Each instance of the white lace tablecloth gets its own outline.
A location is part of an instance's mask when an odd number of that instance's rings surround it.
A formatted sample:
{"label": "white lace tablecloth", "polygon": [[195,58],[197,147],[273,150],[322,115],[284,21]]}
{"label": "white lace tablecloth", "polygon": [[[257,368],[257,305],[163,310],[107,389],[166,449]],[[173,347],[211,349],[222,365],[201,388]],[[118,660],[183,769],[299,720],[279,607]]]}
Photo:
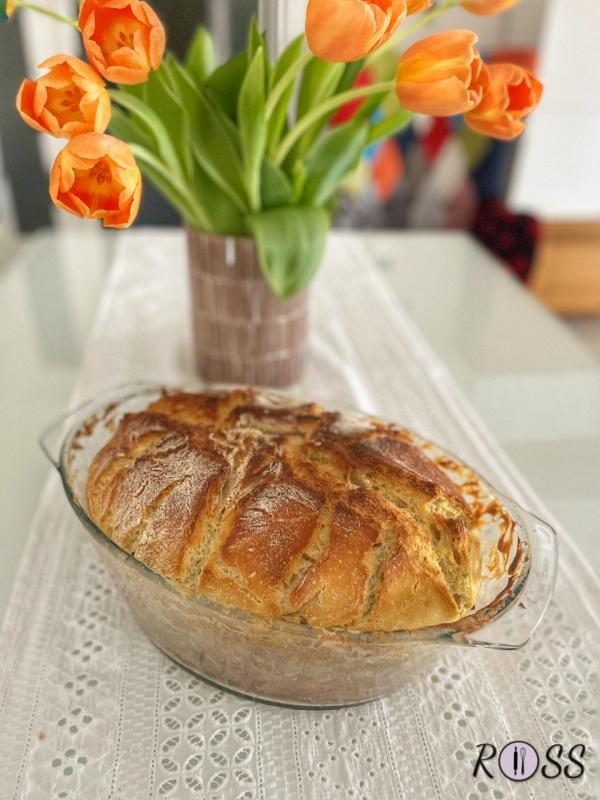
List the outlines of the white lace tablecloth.
{"label": "white lace tablecloth", "polygon": [[[43,495],[0,640],[0,798],[97,800],[161,798],[223,800],[349,800],[509,800],[590,800],[599,798],[597,671],[600,653],[599,584],[564,532],[561,537],[561,566],[556,594],[543,625],[526,648],[515,653],[450,648],[435,670],[396,695],[361,707],[327,711],[291,710],[245,700],[210,687],[181,669],[154,648],[136,626],[64,498],[57,476],[51,477]],[[298,396],[375,412],[416,429],[464,458],[504,492],[543,517],[549,515],[465,403],[445,369],[410,322],[356,236],[334,236],[312,297],[312,358]],[[75,403],[120,382],[138,379],[176,383],[193,378],[183,235],[144,230],[122,235],[116,261],[82,367]],[[586,775],[580,780],[534,778],[523,784],[511,783],[496,772],[495,780],[471,776],[478,743],[491,742],[499,748],[513,739],[530,741],[542,754],[551,743],[587,745]]]}

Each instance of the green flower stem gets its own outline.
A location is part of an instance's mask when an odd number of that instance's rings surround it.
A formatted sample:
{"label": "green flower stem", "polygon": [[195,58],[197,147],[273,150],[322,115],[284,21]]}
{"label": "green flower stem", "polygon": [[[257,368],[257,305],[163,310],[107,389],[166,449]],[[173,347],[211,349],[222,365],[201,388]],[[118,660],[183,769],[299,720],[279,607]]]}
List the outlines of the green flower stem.
{"label": "green flower stem", "polygon": [[399,30],[398,35],[392,37],[384,44],[367,58],[366,65],[373,63],[382,55],[387,52],[422,28],[430,23],[443,13],[447,11],[451,8],[457,6],[460,0],[444,0],[441,4],[428,13],[417,18],[413,24]]}
{"label": "green flower stem", "polygon": [[276,108],[278,103],[291,83],[295,80],[296,76],[307,66],[314,57],[310,51],[305,51],[295,63],[290,66],[273,88],[267,100],[265,111],[267,121],[270,119]]}
{"label": "green flower stem", "polygon": [[391,91],[395,88],[395,81],[388,81],[369,86],[350,90],[332,97],[317,106],[301,118],[282,141],[277,151],[275,162],[276,166],[280,166],[298,139],[314,124],[332,112],[352,101]]}
{"label": "green flower stem", "polygon": [[32,3],[26,2],[22,0],[16,0],[15,5],[15,11],[18,9],[25,9],[33,11],[48,17],[52,19],[69,25],[79,31],[79,26],[77,21],[65,16],[49,10],[45,8]]}

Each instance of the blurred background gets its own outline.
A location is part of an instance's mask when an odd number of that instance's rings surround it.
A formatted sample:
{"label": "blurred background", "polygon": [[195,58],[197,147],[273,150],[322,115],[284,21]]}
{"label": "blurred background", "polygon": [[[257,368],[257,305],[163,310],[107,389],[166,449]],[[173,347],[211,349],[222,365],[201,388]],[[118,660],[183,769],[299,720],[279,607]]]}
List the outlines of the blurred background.
{"label": "blurred background", "polygon": [[[509,60],[537,69],[547,86],[543,106],[530,122],[528,134],[516,143],[494,143],[472,133],[458,120],[418,119],[407,133],[368,152],[357,174],[349,181],[338,212],[337,225],[354,228],[419,229],[464,229],[470,231],[536,293],[548,308],[572,319],[571,324],[600,354],[600,327],[592,317],[600,313],[600,285],[597,271],[600,209],[600,167],[595,145],[600,133],[600,64],[595,39],[600,21],[598,0],[523,0],[511,12],[491,17],[476,17],[458,9],[443,15],[431,25],[432,30],[470,25],[479,34],[481,51],[489,61]],[[77,52],[80,45],[75,31],[27,11],[0,28],[0,242],[0,256],[5,262],[20,234],[55,226],[69,227],[73,221],[54,213],[47,194],[47,173],[59,144],[24,127],[15,112],[13,100],[23,75],[36,75],[35,65],[50,52]],[[249,18],[257,13],[268,32],[273,54],[302,29],[305,4],[302,0],[199,0],[181,3],[157,0],[154,4],[167,24],[170,48],[183,54],[196,24],[206,24],[214,34],[222,59],[243,48]],[[179,219],[152,189],[146,192],[138,224],[177,225]],[[51,9],[73,15],[73,0],[40,0]],[[368,83],[382,77],[365,71],[359,81]],[[394,56],[379,69],[394,71]],[[350,108],[339,115],[340,122],[351,112]]]}
{"label": "blurred background", "polygon": [[[430,31],[467,26],[479,33],[481,51],[488,60],[510,60],[535,68],[546,86],[544,101],[529,123],[527,133],[515,143],[494,143],[468,132],[459,121],[418,119],[405,134],[367,153],[357,173],[348,181],[337,214],[337,227],[366,230],[404,230],[412,236],[398,252],[399,295],[451,368],[461,387],[511,455],[565,523],[587,530],[590,543],[597,527],[600,465],[600,392],[597,369],[600,353],[600,55],[597,40],[600,23],[600,0],[522,0],[511,12],[494,17],[476,17],[458,9],[441,16]],[[66,407],[119,235],[56,211],[48,198],[48,170],[60,143],[40,136],[20,122],[13,101],[23,76],[35,77],[37,63],[54,52],[78,53],[79,41],[75,31],[25,10],[0,28],[0,301],[3,447],[12,455],[0,482],[0,504],[11,509],[6,525],[26,528],[31,510],[32,486],[41,484],[46,468],[34,445],[39,429]],[[273,55],[303,29],[304,0],[151,0],[167,26],[169,47],[182,54],[196,25],[202,23],[212,30],[222,59],[244,47],[249,18],[258,13]],[[431,231],[439,235],[464,231],[480,244],[455,290],[463,311],[448,312],[443,298],[423,298],[410,265],[411,241],[423,253]],[[513,301],[495,302],[478,283],[479,261],[483,270],[485,251],[496,260],[492,263],[526,288],[536,303],[524,304],[519,318]],[[148,185],[137,225],[178,225],[174,213]],[[528,422],[517,424],[507,409],[507,398],[530,407]],[[77,4],[68,0],[37,0],[50,9],[74,16]],[[483,363],[498,344],[498,329],[507,338],[503,361]],[[561,421],[552,413],[532,432],[544,406],[553,399],[560,407]],[[566,460],[585,465],[575,479],[566,468]],[[476,306],[479,323],[466,324],[463,315]],[[554,447],[559,439],[564,448],[558,464]],[[378,78],[366,72],[359,80],[367,82]],[[449,344],[461,340],[453,355]]]}

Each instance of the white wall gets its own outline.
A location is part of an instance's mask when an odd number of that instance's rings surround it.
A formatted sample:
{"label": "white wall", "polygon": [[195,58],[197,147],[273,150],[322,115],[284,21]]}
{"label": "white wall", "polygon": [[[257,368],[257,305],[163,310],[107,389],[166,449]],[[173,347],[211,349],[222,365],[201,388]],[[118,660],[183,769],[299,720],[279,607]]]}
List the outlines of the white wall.
{"label": "white wall", "polygon": [[267,41],[270,53],[274,56],[279,54],[289,42],[303,31],[307,4],[306,0],[258,0],[259,12],[259,21],[261,28],[267,32]]}
{"label": "white wall", "polygon": [[545,93],[541,106],[529,121],[528,128],[519,148],[510,197],[511,204],[517,208],[534,212],[546,219],[600,220],[600,157],[597,152],[600,139],[600,49],[597,42],[600,29],[600,0],[547,0],[547,21],[542,35],[540,75],[545,85]]}

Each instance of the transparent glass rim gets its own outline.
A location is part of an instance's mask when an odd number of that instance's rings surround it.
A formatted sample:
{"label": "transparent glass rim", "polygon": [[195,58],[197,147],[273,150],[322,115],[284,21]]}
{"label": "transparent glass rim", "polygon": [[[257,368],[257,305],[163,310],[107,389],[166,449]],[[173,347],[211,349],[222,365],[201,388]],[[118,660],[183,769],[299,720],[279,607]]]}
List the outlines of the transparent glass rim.
{"label": "transparent glass rim", "polygon": [[[271,619],[219,604],[205,596],[185,593],[173,582],[151,569],[110,539],[93,521],[76,496],[70,481],[68,463],[71,440],[86,423],[96,422],[105,417],[119,404],[151,394],[170,394],[176,392],[215,392],[244,387],[196,382],[173,386],[140,382],[117,385],[93,400],[85,402],[56,421],[40,436],[40,446],[59,473],[69,504],[95,543],[135,568],[143,577],[191,604],[220,614],[224,617],[311,639],[334,640],[348,644],[402,644],[418,642],[441,643],[495,649],[515,649],[520,645],[512,646],[470,639],[468,633],[480,633],[489,625],[502,618],[519,602],[528,584],[531,572],[531,545],[527,530],[515,517],[514,511],[518,511],[552,530],[549,525],[494,489],[492,485],[459,459],[454,459],[476,475],[486,489],[499,501],[515,523],[515,535],[523,548],[512,585],[485,607],[453,623],[410,630],[358,632],[334,628],[318,628],[306,623],[293,622],[283,619]],[[369,418],[370,415],[350,409],[339,409],[340,412]],[[58,456],[53,455],[51,441],[59,433]],[[281,393],[264,390],[265,394],[297,401]],[[442,447],[425,439],[452,459],[453,455]],[[551,599],[550,593],[535,628],[539,623]],[[473,628],[473,621],[479,614],[483,620]],[[487,619],[484,612],[493,607],[493,613]],[[552,588],[556,579],[555,573],[552,579]]]}

